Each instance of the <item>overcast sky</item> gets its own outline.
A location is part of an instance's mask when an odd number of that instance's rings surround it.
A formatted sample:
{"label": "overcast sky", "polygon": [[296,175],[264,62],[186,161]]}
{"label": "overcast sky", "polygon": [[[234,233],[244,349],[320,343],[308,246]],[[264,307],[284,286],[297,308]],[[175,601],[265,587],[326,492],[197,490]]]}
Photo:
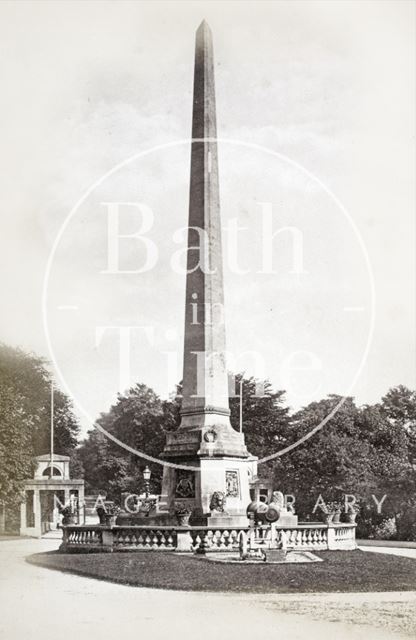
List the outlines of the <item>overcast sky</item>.
{"label": "overcast sky", "polygon": [[[249,349],[263,354],[264,375],[278,388],[287,388],[289,405],[297,407],[328,393],[353,393],[359,403],[375,402],[394,384],[415,385],[414,314],[414,4],[410,2],[304,2],[2,2],[0,6],[0,78],[2,98],[0,126],[1,198],[0,260],[2,265],[0,339],[50,358],[42,317],[42,290],[47,262],[62,224],[85,191],[115,166],[156,146],[189,138],[191,129],[194,32],[203,17],[210,23],[214,37],[219,137],[240,142],[219,144],[220,175],[224,226],[234,219],[247,228],[239,243],[239,261],[250,273],[237,276],[228,263],[229,249],[225,240],[225,282],[228,346],[235,355]],[[181,247],[171,239],[175,230],[187,224],[189,147],[185,144],[162,149],[131,161],[94,190],[71,219],[55,249],[46,304],[51,346],[62,376],[74,396],[84,426],[109,406],[120,388],[117,347],[107,335],[97,344],[97,326],[153,326],[152,345],[143,334],[131,347],[131,375],[166,396],[174,383],[167,375],[169,351],[182,352],[184,277],[171,271],[169,257]],[[150,235],[161,253],[159,263],[147,274],[106,276],[107,228],[104,201],[144,201],[154,212],[155,222]],[[299,228],[304,238],[304,274],[291,274],[291,236],[276,238],[276,274],[260,274],[263,220],[259,202],[272,202],[275,229],[287,226]],[[308,353],[312,371],[293,374],[286,364],[294,352]],[[124,268],[136,269],[144,257],[135,244],[125,243]],[[363,361],[371,327],[371,285],[367,257],[375,278],[375,325],[368,354]],[[140,222],[129,212],[123,219],[125,233],[137,230]],[[256,374],[249,358],[236,367]]]}

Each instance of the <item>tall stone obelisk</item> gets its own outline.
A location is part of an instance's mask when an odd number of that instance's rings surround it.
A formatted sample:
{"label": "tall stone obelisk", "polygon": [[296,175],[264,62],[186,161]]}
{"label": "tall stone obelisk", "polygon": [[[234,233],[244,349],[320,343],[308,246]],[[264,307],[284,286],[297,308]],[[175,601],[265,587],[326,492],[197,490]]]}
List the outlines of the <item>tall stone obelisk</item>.
{"label": "tall stone obelisk", "polygon": [[226,497],[226,512],[220,518],[245,518],[245,507],[249,502],[249,472],[251,460],[244,443],[244,436],[231,427],[229,416],[228,385],[224,315],[223,273],[217,143],[213,48],[211,31],[207,23],[203,20],[196,33],[191,161],[184,348],[183,395],[180,426],[178,431],[168,435],[163,457],[169,461],[184,466],[192,466],[193,470],[165,467],[162,492],[166,497],[169,510],[173,511],[175,500],[186,501],[199,516],[209,516],[213,492],[222,492]]}

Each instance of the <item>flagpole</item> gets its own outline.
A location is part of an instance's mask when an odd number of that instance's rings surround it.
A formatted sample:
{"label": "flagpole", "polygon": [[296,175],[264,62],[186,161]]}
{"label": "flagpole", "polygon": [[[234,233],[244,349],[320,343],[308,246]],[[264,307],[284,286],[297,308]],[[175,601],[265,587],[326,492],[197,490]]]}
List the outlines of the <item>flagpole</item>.
{"label": "flagpole", "polygon": [[243,408],[242,404],[243,398],[243,377],[240,381],[240,408],[239,406],[240,412],[240,433],[242,433],[243,413]]}
{"label": "flagpole", "polygon": [[53,479],[53,473],[54,451],[54,394],[53,381],[51,381],[51,400],[50,404],[51,404],[50,427],[50,478]]}

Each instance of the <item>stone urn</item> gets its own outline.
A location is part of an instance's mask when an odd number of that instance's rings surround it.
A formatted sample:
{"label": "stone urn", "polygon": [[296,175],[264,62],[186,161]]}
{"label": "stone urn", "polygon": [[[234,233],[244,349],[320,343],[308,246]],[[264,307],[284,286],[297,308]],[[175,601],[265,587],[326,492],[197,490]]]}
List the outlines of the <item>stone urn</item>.
{"label": "stone urn", "polygon": [[189,523],[190,518],[191,514],[189,513],[184,513],[182,514],[176,514],[177,521],[179,526],[190,526]]}
{"label": "stone urn", "polygon": [[70,514],[64,515],[63,514],[62,524],[65,525],[72,525],[77,524],[77,519],[75,514],[71,513]]}
{"label": "stone urn", "polygon": [[107,510],[103,507],[99,506],[96,510],[99,520],[100,525],[105,526],[115,526],[118,515],[120,510],[116,508]]}
{"label": "stone urn", "polygon": [[61,510],[62,518],[62,525],[73,525],[77,523],[77,518],[75,513],[71,511],[70,507],[65,507],[65,508]]}
{"label": "stone urn", "polygon": [[340,522],[341,512],[339,511],[337,511],[333,513],[332,522],[334,524],[339,524]]}
{"label": "stone urn", "polygon": [[329,513],[323,513],[323,522],[328,525],[332,523],[333,521],[333,515],[335,514]]}

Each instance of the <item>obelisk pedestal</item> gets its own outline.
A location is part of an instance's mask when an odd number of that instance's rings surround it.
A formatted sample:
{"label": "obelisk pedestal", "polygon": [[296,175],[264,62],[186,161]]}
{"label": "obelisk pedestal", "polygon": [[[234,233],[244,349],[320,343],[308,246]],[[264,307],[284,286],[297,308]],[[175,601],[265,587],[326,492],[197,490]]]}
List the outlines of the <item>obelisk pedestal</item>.
{"label": "obelisk pedestal", "polygon": [[177,432],[168,434],[163,456],[168,461],[179,467],[165,465],[162,488],[167,510],[173,515],[176,502],[187,503],[192,510],[194,518],[213,524],[220,521],[233,526],[247,524],[246,508],[250,501],[249,482],[255,460],[247,451],[243,434],[235,431],[230,422],[226,360],[222,251],[217,147],[216,113],[212,37],[209,26],[203,21],[196,34],[189,213],[184,348],[183,393],[180,427]]}

